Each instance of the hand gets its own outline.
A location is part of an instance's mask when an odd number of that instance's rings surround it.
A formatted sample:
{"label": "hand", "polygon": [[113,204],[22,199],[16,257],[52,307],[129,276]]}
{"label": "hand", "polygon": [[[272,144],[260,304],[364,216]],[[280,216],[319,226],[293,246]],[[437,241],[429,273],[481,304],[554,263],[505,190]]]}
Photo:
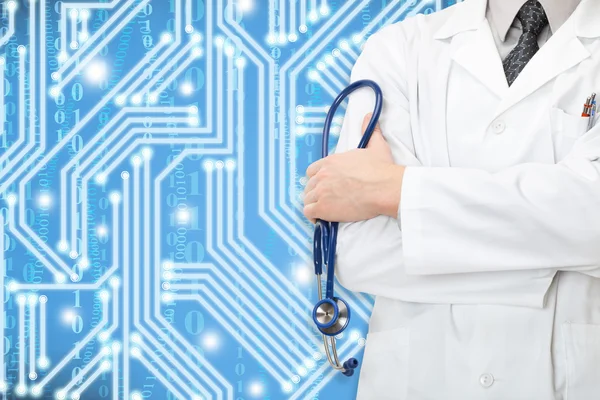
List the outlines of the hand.
{"label": "hand", "polygon": [[[318,219],[341,222],[352,222],[370,219],[380,215],[386,215],[395,218],[399,207],[402,178],[405,167],[394,164],[391,150],[382,134],[378,124],[366,149],[357,149],[343,153],[331,155],[310,165],[306,172],[309,179],[304,192],[304,215],[314,223]],[[363,121],[362,131],[364,132],[371,118],[371,114],[367,114]]]}

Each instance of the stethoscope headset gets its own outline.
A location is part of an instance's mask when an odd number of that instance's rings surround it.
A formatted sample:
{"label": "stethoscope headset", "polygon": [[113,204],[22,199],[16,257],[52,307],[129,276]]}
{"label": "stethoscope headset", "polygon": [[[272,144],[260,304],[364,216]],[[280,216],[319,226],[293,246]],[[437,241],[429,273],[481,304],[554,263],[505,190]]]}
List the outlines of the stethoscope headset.
{"label": "stethoscope headset", "polygon": [[[349,305],[345,300],[334,296],[334,283],[335,261],[338,227],[339,222],[330,222],[317,219],[315,227],[313,245],[314,266],[316,275],[319,299],[313,310],[313,319],[318,329],[323,336],[325,351],[329,364],[335,369],[340,371],[346,376],[352,376],[358,365],[358,359],[350,358],[341,364],[337,353],[335,337],[344,331],[348,326],[351,315]],[[357,148],[366,148],[371,136],[377,125],[383,106],[383,97],[381,89],[375,82],[368,80],[361,80],[353,83],[346,88],[337,96],[329,110],[324,122],[322,142],[322,158],[328,157],[329,136],[331,125],[337,109],[344,100],[352,93],[360,88],[367,87],[371,88],[375,95],[375,104],[372,116],[360,142]],[[323,298],[322,285],[322,276],[323,266],[326,266],[326,289],[325,298]]]}

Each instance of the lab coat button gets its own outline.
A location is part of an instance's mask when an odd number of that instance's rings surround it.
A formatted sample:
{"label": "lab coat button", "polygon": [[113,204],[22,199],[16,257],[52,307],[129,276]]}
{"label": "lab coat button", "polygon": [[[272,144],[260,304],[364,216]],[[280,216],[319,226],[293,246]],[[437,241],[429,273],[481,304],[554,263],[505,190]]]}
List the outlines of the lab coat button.
{"label": "lab coat button", "polygon": [[496,134],[500,134],[500,133],[504,132],[504,131],[506,127],[505,123],[502,121],[495,121],[492,126],[493,130]]}
{"label": "lab coat button", "polygon": [[493,384],[494,380],[494,378],[492,374],[486,373],[481,375],[479,380],[481,385],[481,386],[486,387],[486,388],[491,386]]}

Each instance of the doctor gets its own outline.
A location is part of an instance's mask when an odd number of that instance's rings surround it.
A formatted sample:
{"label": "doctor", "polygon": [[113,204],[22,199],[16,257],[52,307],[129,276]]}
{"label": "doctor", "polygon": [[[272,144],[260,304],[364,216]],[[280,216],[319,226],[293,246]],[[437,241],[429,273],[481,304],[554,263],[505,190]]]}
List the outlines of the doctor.
{"label": "doctor", "polygon": [[373,95],[366,88],[351,96],[336,154],[310,165],[305,193],[305,213],[308,218],[342,222],[338,242],[338,279],[345,288],[376,295],[358,386],[358,399],[406,399],[591,400],[600,398],[600,123],[593,125],[582,113],[587,97],[600,90],[600,0],[468,0],[437,13],[416,16],[385,28],[370,37],[352,72],[352,80],[372,79],[382,87],[385,99],[380,128],[367,149],[355,150],[364,129],[364,117],[373,107]]}

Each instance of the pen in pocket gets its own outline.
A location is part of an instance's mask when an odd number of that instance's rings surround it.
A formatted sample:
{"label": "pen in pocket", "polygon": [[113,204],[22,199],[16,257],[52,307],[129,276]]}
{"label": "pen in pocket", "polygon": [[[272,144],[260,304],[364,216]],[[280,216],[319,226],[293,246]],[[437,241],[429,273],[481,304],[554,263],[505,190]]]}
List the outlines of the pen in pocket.
{"label": "pen in pocket", "polygon": [[594,125],[596,114],[597,107],[596,98],[596,93],[592,93],[591,97],[588,97],[584,105],[584,108],[582,113],[582,117],[589,118],[587,130],[589,131]]}

